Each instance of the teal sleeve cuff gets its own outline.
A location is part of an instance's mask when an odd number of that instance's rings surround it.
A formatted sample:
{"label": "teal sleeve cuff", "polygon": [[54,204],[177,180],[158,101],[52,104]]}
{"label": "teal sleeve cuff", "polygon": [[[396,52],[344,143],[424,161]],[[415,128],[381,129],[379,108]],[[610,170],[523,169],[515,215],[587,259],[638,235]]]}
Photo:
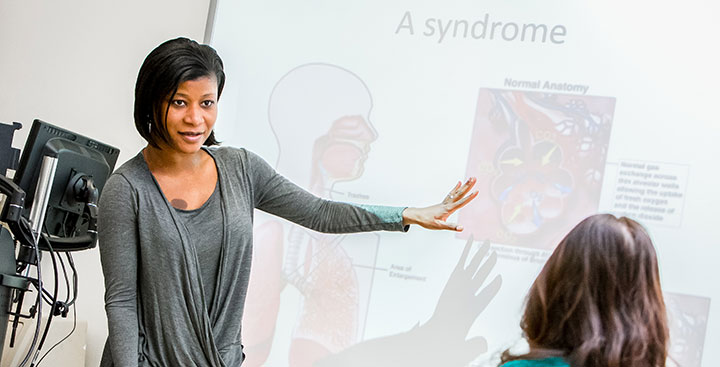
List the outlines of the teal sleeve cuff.
{"label": "teal sleeve cuff", "polygon": [[[352,203],[352,205],[356,206],[369,212],[378,217],[383,223],[396,224],[402,226],[403,219],[402,214],[406,207],[379,206],[377,205],[369,205]],[[403,232],[407,232],[409,229],[409,225],[401,227]]]}

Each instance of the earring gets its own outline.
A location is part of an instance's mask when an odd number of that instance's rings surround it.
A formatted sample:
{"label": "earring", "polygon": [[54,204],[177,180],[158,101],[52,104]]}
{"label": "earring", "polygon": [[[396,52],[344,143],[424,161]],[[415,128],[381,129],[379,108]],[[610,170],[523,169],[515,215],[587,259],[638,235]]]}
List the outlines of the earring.
{"label": "earring", "polygon": [[147,113],[146,117],[148,125],[148,133],[151,133],[152,131],[152,121],[153,121],[149,113],[148,115]]}

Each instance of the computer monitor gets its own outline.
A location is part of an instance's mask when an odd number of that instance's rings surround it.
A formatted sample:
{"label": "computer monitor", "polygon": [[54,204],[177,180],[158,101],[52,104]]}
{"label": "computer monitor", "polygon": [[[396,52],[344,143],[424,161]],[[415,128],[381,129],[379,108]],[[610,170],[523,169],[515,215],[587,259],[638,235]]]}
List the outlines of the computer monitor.
{"label": "computer monitor", "polygon": [[[58,158],[54,178],[51,184],[47,209],[42,230],[48,237],[58,240],[53,246],[53,250],[66,251],[79,250],[95,246],[95,236],[83,237],[87,234],[89,225],[86,200],[76,195],[80,186],[89,184],[93,192],[95,203],[107,179],[114,168],[119,154],[119,149],[37,119],[32,122],[33,124],[21,156],[20,162],[13,181],[26,192],[24,217],[29,218],[44,156]],[[67,240],[85,238],[81,241]],[[43,240],[39,243],[43,250]]]}

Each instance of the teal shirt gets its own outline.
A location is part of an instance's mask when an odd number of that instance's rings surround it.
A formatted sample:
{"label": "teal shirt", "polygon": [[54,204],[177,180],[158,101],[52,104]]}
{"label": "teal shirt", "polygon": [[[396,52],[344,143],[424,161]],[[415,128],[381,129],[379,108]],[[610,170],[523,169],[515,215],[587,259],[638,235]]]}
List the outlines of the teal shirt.
{"label": "teal shirt", "polygon": [[551,357],[553,358],[548,358],[536,360],[518,360],[507,362],[500,367],[571,367],[560,357]]}

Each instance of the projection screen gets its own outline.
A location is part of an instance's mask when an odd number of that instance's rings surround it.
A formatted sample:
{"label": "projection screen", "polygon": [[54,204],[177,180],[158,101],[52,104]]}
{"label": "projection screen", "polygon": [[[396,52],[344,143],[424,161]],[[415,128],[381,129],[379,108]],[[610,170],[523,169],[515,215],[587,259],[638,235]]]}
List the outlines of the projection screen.
{"label": "projection screen", "polygon": [[[282,174],[321,197],[354,203],[400,206],[424,206],[438,203],[459,180],[477,176],[478,197],[450,219],[466,227],[462,233],[428,231],[412,227],[408,233],[319,234],[259,212],[255,216],[253,273],[244,316],[243,338],[248,366],[495,366],[503,349],[524,350],[519,323],[527,290],[558,241],[580,220],[598,211],[628,216],[646,226],[656,246],[671,328],[670,366],[719,366],[720,325],[719,316],[720,241],[716,221],[720,130],[714,104],[718,101],[718,4],[697,0],[683,2],[619,1],[584,2],[564,0],[536,1],[268,1],[256,2],[220,0],[214,4],[207,41],[216,48],[226,64],[227,83],[220,102],[217,135],[224,145],[243,147],[259,154]],[[472,284],[463,269],[486,242],[497,261],[483,285]],[[469,254],[462,253],[472,237]]]}

